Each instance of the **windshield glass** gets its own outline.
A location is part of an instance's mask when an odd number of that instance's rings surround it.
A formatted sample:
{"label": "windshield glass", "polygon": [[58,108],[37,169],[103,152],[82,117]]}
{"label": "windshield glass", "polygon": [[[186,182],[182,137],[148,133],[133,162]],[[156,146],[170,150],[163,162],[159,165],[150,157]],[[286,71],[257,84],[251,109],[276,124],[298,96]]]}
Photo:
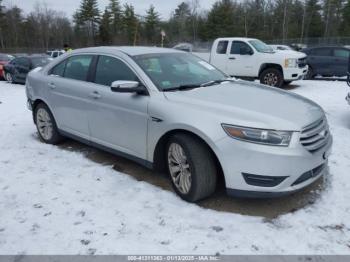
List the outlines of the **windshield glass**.
{"label": "windshield glass", "polygon": [[265,53],[272,53],[274,52],[273,48],[269,46],[263,42],[259,40],[250,40],[249,42],[258,52]]}
{"label": "windshield glass", "polygon": [[156,86],[161,90],[165,90],[181,86],[194,85],[200,85],[212,81],[219,80],[223,80],[227,78],[227,76],[208,63],[193,55],[182,53],[165,53],[163,54],[155,54],[139,55],[133,57],[136,62],[145,72],[151,79]]}
{"label": "windshield glass", "polygon": [[34,57],[36,58],[32,58],[32,63],[35,69],[35,67],[41,67],[47,64],[51,61],[53,60],[49,57]]}

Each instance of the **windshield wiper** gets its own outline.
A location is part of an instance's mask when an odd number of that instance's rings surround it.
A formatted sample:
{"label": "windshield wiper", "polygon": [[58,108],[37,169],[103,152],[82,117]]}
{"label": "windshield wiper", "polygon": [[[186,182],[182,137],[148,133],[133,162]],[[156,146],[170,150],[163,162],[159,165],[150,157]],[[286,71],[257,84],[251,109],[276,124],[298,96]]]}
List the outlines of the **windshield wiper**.
{"label": "windshield wiper", "polygon": [[176,91],[190,90],[192,89],[199,88],[202,86],[199,84],[190,84],[188,85],[183,85],[167,88],[162,90],[163,92]]}
{"label": "windshield wiper", "polygon": [[199,86],[204,87],[215,85],[220,84],[224,82],[233,82],[236,80],[226,79],[223,79],[219,80],[214,80],[204,83]]}

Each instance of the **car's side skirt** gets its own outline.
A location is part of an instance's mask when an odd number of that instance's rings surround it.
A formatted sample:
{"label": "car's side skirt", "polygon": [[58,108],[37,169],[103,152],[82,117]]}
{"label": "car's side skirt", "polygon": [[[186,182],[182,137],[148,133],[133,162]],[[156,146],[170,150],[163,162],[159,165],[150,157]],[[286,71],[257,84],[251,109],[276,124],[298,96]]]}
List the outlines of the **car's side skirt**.
{"label": "car's side skirt", "polygon": [[80,137],[72,134],[68,132],[61,130],[59,130],[59,133],[63,136],[67,137],[85,144],[102,150],[110,153],[133,161],[146,167],[146,168],[153,169],[153,163],[144,159],[139,158],[129,154],[107,147]]}

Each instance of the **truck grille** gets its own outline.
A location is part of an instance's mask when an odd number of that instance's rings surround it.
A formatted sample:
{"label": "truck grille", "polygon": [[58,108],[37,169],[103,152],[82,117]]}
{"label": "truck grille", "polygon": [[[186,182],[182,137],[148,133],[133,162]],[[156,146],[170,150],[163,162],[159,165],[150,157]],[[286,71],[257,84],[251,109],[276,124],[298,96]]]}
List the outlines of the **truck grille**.
{"label": "truck grille", "polygon": [[297,63],[299,68],[304,68],[306,66],[307,62],[306,61],[306,57],[298,59]]}
{"label": "truck grille", "polygon": [[328,125],[325,117],[303,128],[301,132],[300,141],[303,146],[310,152],[313,153],[324,147],[328,142],[330,138],[330,134]]}

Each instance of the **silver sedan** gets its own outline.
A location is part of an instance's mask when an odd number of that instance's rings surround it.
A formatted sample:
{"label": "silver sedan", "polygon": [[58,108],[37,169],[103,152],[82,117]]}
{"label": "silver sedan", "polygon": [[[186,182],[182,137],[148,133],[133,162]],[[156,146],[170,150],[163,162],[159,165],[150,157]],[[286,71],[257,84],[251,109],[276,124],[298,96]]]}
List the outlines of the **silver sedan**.
{"label": "silver sedan", "polygon": [[235,196],[252,197],[267,197],[283,195],[296,191],[312,183],[326,173],[328,157],[331,149],[332,139],[324,112],[317,104],[302,97],[285,91],[253,83],[231,79],[208,63],[188,53],[171,49],[136,47],[99,47],[76,50],[65,54],[43,68],[32,71],[27,78],[26,87],[29,108],[33,111],[33,117],[41,140],[50,144],[56,144],[69,137],[128,158],[151,168],[168,170],[175,191],[183,199],[193,202],[209,196],[216,190],[218,180],[222,175],[228,193]]}

